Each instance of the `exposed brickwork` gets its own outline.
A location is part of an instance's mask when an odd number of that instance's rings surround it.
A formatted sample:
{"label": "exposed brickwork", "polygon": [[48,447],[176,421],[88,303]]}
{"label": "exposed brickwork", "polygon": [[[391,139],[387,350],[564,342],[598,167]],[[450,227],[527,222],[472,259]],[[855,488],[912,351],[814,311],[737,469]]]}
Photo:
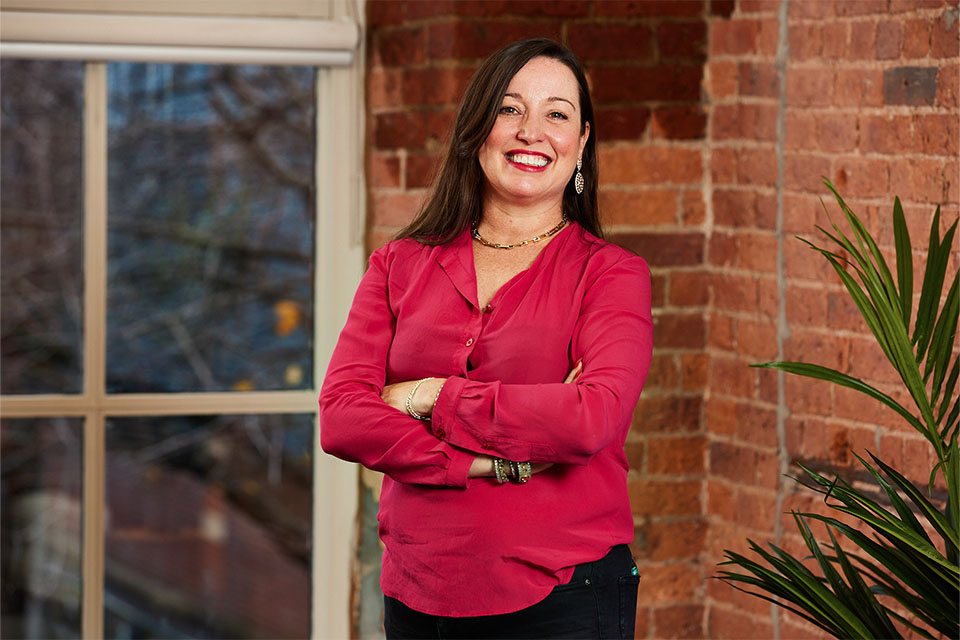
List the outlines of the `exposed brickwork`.
{"label": "exposed brickwork", "polygon": [[[747,366],[779,357],[816,361],[861,376],[894,393],[898,384],[828,265],[792,236],[813,237],[813,225],[827,222],[818,200],[826,195],[820,177],[830,177],[888,250],[893,245],[889,217],[894,193],[902,198],[915,245],[923,240],[935,203],[943,204],[946,219],[957,217],[960,189],[958,0],[792,0],[781,44],[780,0],[574,1],[445,0],[400,2],[368,1],[368,248],[377,248],[411,218],[427,193],[458,99],[479,61],[498,46],[525,36],[546,35],[568,44],[586,63],[595,101],[601,166],[601,208],[610,238],[642,254],[652,266],[655,327],[655,357],[627,445],[636,535],[632,548],[642,573],[636,637],[769,638],[778,626],[780,637],[819,637],[802,620],[784,614],[775,620],[768,604],[709,579],[724,548],[745,549],[745,539],[778,540],[788,549],[802,549],[791,520],[779,518],[777,510],[821,508],[780,476],[782,461],[805,461],[838,471],[855,469],[854,451],[872,450],[904,469],[927,464],[923,444],[890,413],[852,392],[785,377],[782,421],[777,373]],[[779,46],[786,44],[784,64],[778,67]]]}
{"label": "exposed brickwork", "polygon": [[[739,0],[729,16],[709,20],[710,57],[705,85],[710,111],[708,127],[710,208],[706,259],[711,277],[707,343],[709,358],[704,426],[707,433],[707,532],[703,560],[708,568],[721,559],[723,548],[744,550],[746,538],[775,541],[806,556],[792,519],[777,519],[778,510],[822,508],[787,480],[780,480],[781,463],[803,461],[824,469],[854,474],[858,464],[852,452],[874,451],[905,470],[931,468],[925,447],[895,414],[858,393],[790,376],[784,379],[785,422],[778,433],[776,373],[747,368],[746,364],[781,358],[816,362],[861,377],[892,393],[899,388],[898,378],[875,345],[857,311],[824,259],[791,236],[815,237],[814,225],[828,222],[817,198],[823,197],[835,218],[840,214],[827,198],[820,178],[830,178],[891,254],[892,236],[889,219],[894,194],[903,200],[915,245],[923,242],[935,203],[957,216],[958,103],[956,96],[958,50],[956,2],[792,1],[789,7],[783,68],[776,68],[780,3]],[[705,637],[772,637],[776,625],[781,637],[822,637],[796,616],[771,617],[769,606],[718,583],[707,586],[703,623]],[[782,269],[778,265],[778,221],[783,230]],[[783,193],[776,192],[781,162],[783,173]],[[779,326],[779,302],[784,304],[785,325]],[[785,104],[779,102],[781,82],[785,89]]]}

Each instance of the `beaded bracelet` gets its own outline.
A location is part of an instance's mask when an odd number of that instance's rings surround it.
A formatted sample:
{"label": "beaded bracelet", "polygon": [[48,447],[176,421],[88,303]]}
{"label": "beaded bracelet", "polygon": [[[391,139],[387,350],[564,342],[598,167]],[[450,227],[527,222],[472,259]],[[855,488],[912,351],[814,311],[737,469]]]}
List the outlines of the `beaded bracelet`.
{"label": "beaded bracelet", "polygon": [[412,405],[412,400],[416,392],[425,381],[433,379],[430,377],[420,379],[416,382],[411,390],[406,397],[405,406],[407,413],[412,417],[418,420],[428,420],[429,416],[422,415],[415,411]]}
{"label": "beaded bracelet", "polygon": [[508,462],[502,458],[494,458],[493,463],[496,479],[499,484],[503,484],[507,482],[509,478]]}

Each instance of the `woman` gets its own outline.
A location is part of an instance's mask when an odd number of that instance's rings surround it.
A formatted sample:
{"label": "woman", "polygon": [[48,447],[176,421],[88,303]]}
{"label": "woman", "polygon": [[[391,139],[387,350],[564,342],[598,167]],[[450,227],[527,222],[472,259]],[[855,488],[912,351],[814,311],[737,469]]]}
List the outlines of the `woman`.
{"label": "woman", "polygon": [[599,239],[596,149],[592,106],[582,68],[570,51],[548,39],[516,42],[493,54],[476,72],[458,110],[450,146],[431,197],[414,222],[372,257],[331,361],[320,397],[321,444],[326,452],[385,473],[379,513],[380,534],[385,546],[381,583],[385,597],[385,626],[388,637],[633,637],[638,576],[627,545],[633,538],[633,521],[626,488],[627,466],[623,445],[650,362],[652,330],[648,268],[642,259]]}

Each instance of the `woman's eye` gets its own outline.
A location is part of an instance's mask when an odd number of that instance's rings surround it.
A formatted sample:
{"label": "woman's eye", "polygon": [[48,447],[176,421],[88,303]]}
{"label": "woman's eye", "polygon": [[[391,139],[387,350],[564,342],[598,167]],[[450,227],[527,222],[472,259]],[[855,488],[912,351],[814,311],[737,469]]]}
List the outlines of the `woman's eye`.
{"label": "woman's eye", "polygon": [[553,112],[549,114],[549,117],[556,119],[568,120],[568,116],[565,114],[561,112]]}
{"label": "woman's eye", "polygon": [[517,109],[511,106],[501,106],[499,113],[503,114],[512,115],[518,113]]}

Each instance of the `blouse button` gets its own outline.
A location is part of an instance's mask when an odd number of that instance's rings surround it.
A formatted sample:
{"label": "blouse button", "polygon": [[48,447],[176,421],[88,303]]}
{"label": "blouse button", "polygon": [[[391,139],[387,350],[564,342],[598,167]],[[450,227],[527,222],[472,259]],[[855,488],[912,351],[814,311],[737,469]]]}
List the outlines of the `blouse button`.
{"label": "blouse button", "polygon": [[441,439],[445,438],[445,433],[444,429],[440,428],[435,431],[436,438],[437,437]]}
{"label": "blouse button", "polygon": [[472,345],[474,341],[473,338],[469,338],[466,342],[465,345],[468,347]]}

